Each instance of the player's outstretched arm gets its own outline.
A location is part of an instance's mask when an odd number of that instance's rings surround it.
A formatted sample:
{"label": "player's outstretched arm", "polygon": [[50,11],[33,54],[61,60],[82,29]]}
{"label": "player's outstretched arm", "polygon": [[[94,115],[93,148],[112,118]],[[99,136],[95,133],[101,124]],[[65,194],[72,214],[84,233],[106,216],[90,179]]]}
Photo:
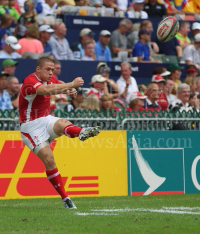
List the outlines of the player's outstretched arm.
{"label": "player's outstretched arm", "polygon": [[84,82],[85,81],[81,78],[83,77],[77,77],[77,78],[73,80],[73,81],[69,83],[55,84],[45,85],[41,85],[37,90],[37,95],[50,95],[59,94],[63,94],[67,93],[69,89],[76,88],[83,86]]}

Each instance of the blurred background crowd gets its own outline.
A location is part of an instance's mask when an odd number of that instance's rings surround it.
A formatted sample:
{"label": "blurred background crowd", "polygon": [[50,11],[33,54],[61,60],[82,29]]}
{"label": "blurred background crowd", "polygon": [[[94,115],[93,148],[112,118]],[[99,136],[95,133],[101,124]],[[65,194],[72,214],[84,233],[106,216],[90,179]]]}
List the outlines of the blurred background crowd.
{"label": "blurred background crowd", "polygon": [[[114,110],[118,111],[125,110],[130,112],[135,111],[185,111],[198,112],[200,100],[200,6],[200,0],[90,0],[1,0],[0,11],[0,58],[2,62],[2,70],[0,74],[0,110],[18,109],[18,100],[21,85],[20,81],[26,77],[16,77],[15,72],[20,61],[26,59],[37,59],[44,56],[49,57],[55,61],[55,69],[54,73],[58,79],[61,79],[63,61],[72,60],[77,63],[71,69],[78,69],[77,61],[98,61],[95,72],[91,78],[90,86],[77,89],[77,96],[71,98],[66,95],[55,95],[51,97],[51,110],[60,108],[66,112],[86,109],[93,110]],[[69,44],[66,23],[63,19],[63,15],[79,15],[84,16],[86,20],[89,15],[98,18],[105,17],[120,17],[119,24],[114,26],[115,30],[109,31],[106,23],[98,35],[88,27],[83,27],[79,30],[77,40]],[[168,42],[161,42],[152,37],[152,33],[157,30],[153,26],[152,21],[155,17],[159,21],[168,16],[176,16],[180,21],[180,29],[175,38]],[[141,84],[135,76],[132,67],[134,63],[143,63],[144,71],[146,63],[155,65],[149,82]],[[110,68],[107,62],[120,62],[121,76],[114,80],[110,75]],[[186,70],[186,76],[181,78],[182,70]],[[168,67],[162,65],[168,58]],[[136,23],[132,19],[140,19]]]}

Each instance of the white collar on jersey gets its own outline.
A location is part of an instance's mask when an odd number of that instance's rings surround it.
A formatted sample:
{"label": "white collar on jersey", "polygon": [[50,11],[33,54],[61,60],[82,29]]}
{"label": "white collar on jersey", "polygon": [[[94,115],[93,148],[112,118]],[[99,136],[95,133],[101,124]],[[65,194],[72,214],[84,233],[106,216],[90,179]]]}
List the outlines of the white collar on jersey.
{"label": "white collar on jersey", "polygon": [[38,78],[36,74],[34,72],[35,77],[41,82],[46,85],[47,83],[48,82],[44,82]]}

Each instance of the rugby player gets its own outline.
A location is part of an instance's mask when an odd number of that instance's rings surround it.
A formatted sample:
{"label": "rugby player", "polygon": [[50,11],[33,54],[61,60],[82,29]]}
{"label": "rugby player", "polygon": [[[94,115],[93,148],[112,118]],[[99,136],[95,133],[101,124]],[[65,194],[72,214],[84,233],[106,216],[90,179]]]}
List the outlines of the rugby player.
{"label": "rugby player", "polygon": [[30,74],[24,81],[20,93],[19,101],[20,119],[20,130],[23,142],[43,161],[46,168],[46,173],[49,180],[61,197],[66,208],[76,209],[75,205],[69,197],[64,188],[64,184],[62,182],[60,172],[58,171],[50,145],[51,141],[63,135],[65,135],[71,138],[78,137],[82,141],[86,140],[97,135],[101,132],[99,127],[94,127],[80,128],[74,125],[70,122],[68,120],[56,117],[50,115],[50,95],[63,94],[67,93],[72,96],[76,94],[76,88],[83,86],[84,82],[82,78],[78,77],[71,82],[67,83],[58,80],[54,74],[53,76],[54,68],[54,63],[50,58],[42,57],[37,61],[35,73]]}

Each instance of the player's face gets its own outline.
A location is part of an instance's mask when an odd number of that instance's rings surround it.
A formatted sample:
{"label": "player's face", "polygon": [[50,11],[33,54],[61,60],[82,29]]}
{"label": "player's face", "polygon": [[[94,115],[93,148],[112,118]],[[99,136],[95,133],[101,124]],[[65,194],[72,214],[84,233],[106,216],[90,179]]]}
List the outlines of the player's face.
{"label": "player's face", "polygon": [[46,81],[47,82],[51,80],[49,79],[51,79],[54,72],[54,63],[48,62],[46,62],[43,66],[42,68],[38,67],[36,68],[38,68],[37,71],[39,73],[40,77],[39,77],[42,81]]}

